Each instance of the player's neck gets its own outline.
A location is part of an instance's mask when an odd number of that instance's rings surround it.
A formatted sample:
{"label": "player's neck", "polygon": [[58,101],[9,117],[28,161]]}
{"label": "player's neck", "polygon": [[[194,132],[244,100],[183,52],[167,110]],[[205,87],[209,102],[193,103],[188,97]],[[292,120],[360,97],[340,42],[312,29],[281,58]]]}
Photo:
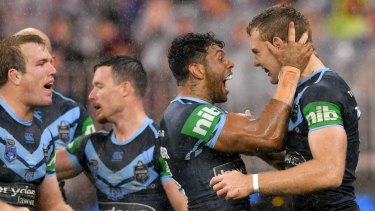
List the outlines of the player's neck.
{"label": "player's neck", "polygon": [[[25,121],[29,121],[32,120],[34,112],[34,108],[27,105],[19,98],[19,95],[9,90],[7,90],[6,85],[0,89],[0,99],[2,99],[15,115]],[[11,97],[9,93],[13,93]]]}
{"label": "player's neck", "polygon": [[124,108],[120,115],[116,118],[116,121],[112,122],[112,126],[117,140],[122,141],[126,140],[134,135],[144,123],[145,119],[146,121],[147,116],[144,110],[143,105],[142,103],[135,103],[130,106]]}
{"label": "player's neck", "polygon": [[210,103],[214,103],[212,99],[210,98],[207,90],[206,87],[197,85],[198,86],[193,86],[185,85],[179,87],[179,91],[178,96],[181,97],[188,97],[200,99]]}
{"label": "player's neck", "polygon": [[313,54],[307,66],[304,71],[301,75],[300,80],[302,80],[306,78],[311,75],[311,74],[317,70],[321,69],[321,68],[325,67],[325,66],[318,57],[314,54]]}

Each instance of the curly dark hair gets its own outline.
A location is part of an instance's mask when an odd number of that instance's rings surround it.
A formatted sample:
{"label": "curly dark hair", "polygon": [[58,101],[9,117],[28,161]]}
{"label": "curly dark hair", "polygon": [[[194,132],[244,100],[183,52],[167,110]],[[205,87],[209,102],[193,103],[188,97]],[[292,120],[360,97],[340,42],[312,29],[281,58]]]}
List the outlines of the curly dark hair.
{"label": "curly dark hair", "polygon": [[212,45],[217,45],[221,48],[225,47],[225,43],[215,38],[215,34],[211,32],[202,34],[198,33],[188,33],[180,36],[174,39],[168,52],[168,60],[169,66],[176,80],[179,85],[185,81],[188,77],[189,73],[188,68],[189,64],[194,63],[198,63],[205,64],[208,47]]}

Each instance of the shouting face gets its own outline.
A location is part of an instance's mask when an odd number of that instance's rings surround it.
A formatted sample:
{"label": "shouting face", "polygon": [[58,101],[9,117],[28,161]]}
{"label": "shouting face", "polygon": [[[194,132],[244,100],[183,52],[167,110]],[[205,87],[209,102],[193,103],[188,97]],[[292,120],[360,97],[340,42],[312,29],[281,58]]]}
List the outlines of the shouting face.
{"label": "shouting face", "polygon": [[208,91],[209,98],[215,103],[219,103],[226,102],[229,91],[225,83],[232,78],[232,69],[234,66],[233,64],[226,55],[222,48],[216,45],[213,45],[208,48],[208,53],[206,57],[206,63],[204,67],[206,71],[206,84]]}
{"label": "shouting face", "polygon": [[277,84],[278,82],[278,76],[281,68],[279,64],[275,58],[269,50],[266,45],[266,42],[261,40],[260,34],[258,29],[253,29],[255,30],[251,33],[250,42],[250,48],[254,55],[254,66],[261,67],[270,78],[271,85],[272,84]]}
{"label": "shouting face", "polygon": [[56,70],[51,63],[52,59],[51,55],[44,46],[36,43],[28,43],[20,45],[21,51],[24,56],[26,63],[26,72],[19,74],[20,78],[20,86],[25,94],[24,99],[26,103],[31,106],[46,106],[52,104],[52,87],[54,83],[54,77],[56,73]]}

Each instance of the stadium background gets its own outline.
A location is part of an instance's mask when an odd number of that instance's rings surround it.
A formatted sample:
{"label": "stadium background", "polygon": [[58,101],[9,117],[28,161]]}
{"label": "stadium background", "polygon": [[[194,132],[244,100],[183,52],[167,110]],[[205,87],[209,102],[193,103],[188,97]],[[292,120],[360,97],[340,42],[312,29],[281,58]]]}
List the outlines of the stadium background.
{"label": "stadium background", "polygon": [[[305,14],[310,20],[313,32],[314,45],[321,58],[326,65],[339,73],[349,83],[356,97],[362,113],[360,124],[361,142],[361,152],[355,185],[362,210],[375,210],[375,122],[375,83],[375,0],[217,0],[63,0],[0,0],[0,37],[3,38],[12,34],[25,27],[35,27],[44,31],[51,39],[54,51],[57,57],[57,67],[58,71],[55,89],[85,105],[91,111],[87,96],[91,88],[92,70],[93,65],[100,57],[118,54],[129,54],[140,59],[148,72],[150,82],[145,104],[148,114],[158,122],[163,110],[176,93],[176,85],[168,67],[165,55],[171,41],[176,36],[190,31],[197,32],[214,32],[218,38],[226,42],[225,50],[234,63],[234,79],[229,82],[230,91],[229,101],[221,106],[230,111],[241,112],[249,108],[256,117],[271,95],[275,88],[268,83],[269,79],[260,68],[253,67],[251,54],[245,29],[251,18],[264,8],[280,2],[291,3]],[[275,196],[254,196],[253,200],[255,210],[288,210],[288,199]],[[245,157],[247,167],[250,172],[255,172],[272,169],[258,159],[249,157]],[[80,203],[73,196],[72,203],[78,207]],[[97,125],[99,129],[109,129],[107,125]]]}

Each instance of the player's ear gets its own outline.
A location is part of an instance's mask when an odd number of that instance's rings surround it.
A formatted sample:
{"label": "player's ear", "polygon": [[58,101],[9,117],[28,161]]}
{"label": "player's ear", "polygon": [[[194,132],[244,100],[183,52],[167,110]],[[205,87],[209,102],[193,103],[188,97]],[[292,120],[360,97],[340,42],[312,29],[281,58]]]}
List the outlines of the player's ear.
{"label": "player's ear", "polygon": [[121,83],[120,88],[122,96],[124,97],[128,96],[131,92],[133,90],[134,92],[134,90],[131,83],[129,82],[131,81],[125,81]]}
{"label": "player's ear", "polygon": [[19,85],[22,77],[22,72],[17,70],[13,68],[12,68],[8,70],[8,80],[13,83],[17,85]]}
{"label": "player's ear", "polygon": [[203,65],[198,63],[191,63],[190,65],[189,63],[188,69],[190,73],[190,75],[197,79],[203,79],[204,77],[205,72],[204,69]]}
{"label": "player's ear", "polygon": [[286,45],[286,43],[279,37],[274,37],[272,41],[272,45],[276,47],[278,49],[284,49]]}

